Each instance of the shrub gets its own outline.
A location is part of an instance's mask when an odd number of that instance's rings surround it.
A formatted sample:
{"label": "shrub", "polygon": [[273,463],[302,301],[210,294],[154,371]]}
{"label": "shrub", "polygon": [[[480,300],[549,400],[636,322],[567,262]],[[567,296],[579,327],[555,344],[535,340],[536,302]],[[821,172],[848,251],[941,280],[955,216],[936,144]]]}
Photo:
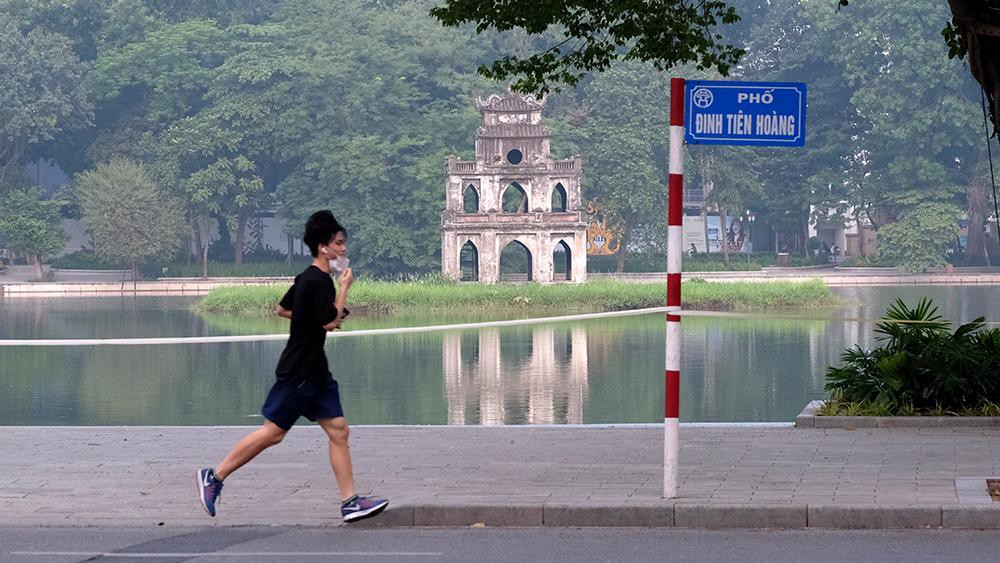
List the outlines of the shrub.
{"label": "shrub", "polygon": [[986,329],[982,317],[951,331],[949,322],[943,320],[930,300],[922,299],[915,308],[910,308],[901,300],[897,300],[888,310],[884,320],[876,325],[876,340],[885,344],[873,350],[865,350],[858,346],[845,350],[842,356],[843,367],[828,367],[826,389],[834,401],[850,403],[885,404],[898,409],[905,405],[923,412],[959,411],[989,403],[1000,403],[1000,329]]}
{"label": "shrub", "polygon": [[128,261],[120,258],[111,258],[104,256],[98,254],[91,249],[80,250],[55,258],[51,262],[51,267],[59,269],[109,270],[120,270],[129,268]]}
{"label": "shrub", "polygon": [[947,250],[954,244],[959,234],[959,226],[956,219],[961,214],[958,208],[950,204],[933,203],[921,205],[903,215],[898,222],[883,226],[878,233],[879,261],[901,267],[913,273],[927,268],[945,266]]}

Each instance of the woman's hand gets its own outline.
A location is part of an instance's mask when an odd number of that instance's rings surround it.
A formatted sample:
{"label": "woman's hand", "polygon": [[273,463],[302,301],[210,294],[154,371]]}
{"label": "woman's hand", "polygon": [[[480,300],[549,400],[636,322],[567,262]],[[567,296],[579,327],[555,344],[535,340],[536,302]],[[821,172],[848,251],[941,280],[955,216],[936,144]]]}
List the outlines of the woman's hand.
{"label": "woman's hand", "polygon": [[339,281],[341,291],[346,291],[350,287],[353,282],[353,275],[352,270],[349,266],[340,274]]}
{"label": "woman's hand", "polygon": [[340,328],[343,319],[342,315],[338,312],[335,319],[331,322],[323,326],[324,329],[329,332]]}

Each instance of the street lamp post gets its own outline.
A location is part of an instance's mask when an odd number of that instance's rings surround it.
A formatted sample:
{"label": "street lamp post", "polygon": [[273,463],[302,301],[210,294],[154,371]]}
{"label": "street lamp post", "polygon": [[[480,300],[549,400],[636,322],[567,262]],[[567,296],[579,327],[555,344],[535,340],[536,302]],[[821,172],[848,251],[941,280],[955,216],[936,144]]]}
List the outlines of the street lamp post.
{"label": "street lamp post", "polygon": [[752,226],[755,220],[755,216],[750,210],[746,210],[745,214],[746,222],[746,249],[748,264],[749,264],[751,256],[752,230]]}

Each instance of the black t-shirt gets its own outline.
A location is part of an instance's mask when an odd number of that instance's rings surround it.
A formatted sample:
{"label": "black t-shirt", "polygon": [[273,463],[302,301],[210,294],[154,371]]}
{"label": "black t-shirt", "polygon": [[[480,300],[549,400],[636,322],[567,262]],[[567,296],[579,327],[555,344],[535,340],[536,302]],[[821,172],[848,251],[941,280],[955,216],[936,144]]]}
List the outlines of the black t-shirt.
{"label": "black t-shirt", "polygon": [[336,293],[331,276],[312,264],[296,277],[294,283],[279,303],[281,307],[292,312],[290,337],[277,365],[276,374],[279,380],[298,379],[320,381],[331,376],[324,350],[326,330],[322,327],[336,319],[337,312],[334,303]]}

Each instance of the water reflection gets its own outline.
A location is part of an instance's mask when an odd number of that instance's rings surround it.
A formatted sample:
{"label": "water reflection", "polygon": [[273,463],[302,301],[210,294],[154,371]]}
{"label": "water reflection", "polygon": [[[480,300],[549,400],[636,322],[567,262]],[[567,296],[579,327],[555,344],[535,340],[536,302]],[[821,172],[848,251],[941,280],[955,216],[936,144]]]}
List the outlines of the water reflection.
{"label": "water reflection", "polygon": [[587,331],[580,326],[558,332],[552,327],[543,326],[531,331],[530,347],[524,355],[502,355],[501,330],[489,328],[473,333],[447,333],[442,337],[442,366],[448,425],[550,424],[583,423],[588,387]]}
{"label": "water reflection", "polygon": [[[658,422],[663,416],[664,323],[661,315],[476,330],[329,339],[327,349],[333,371],[339,381],[349,419],[353,424],[434,424],[473,425]],[[0,424],[148,424],[233,425],[259,422],[259,410],[284,342],[119,347],[0,348]],[[850,303],[833,311],[799,311],[813,319],[774,318],[780,312],[745,318],[684,317],[680,417],[685,421],[790,421],[808,400],[822,397],[826,366],[837,364],[845,346],[873,346],[872,322],[857,320],[878,317],[898,295],[912,303],[926,294],[936,299],[944,316],[960,323],[984,313],[993,321],[1000,317],[1000,305],[991,287],[846,288],[839,291]],[[231,320],[201,317],[190,312],[190,299],[151,298],[0,301],[0,338],[102,338],[130,336],[187,336],[288,330],[284,320],[230,325]],[[435,325],[439,319],[430,317],[412,321]]]}

